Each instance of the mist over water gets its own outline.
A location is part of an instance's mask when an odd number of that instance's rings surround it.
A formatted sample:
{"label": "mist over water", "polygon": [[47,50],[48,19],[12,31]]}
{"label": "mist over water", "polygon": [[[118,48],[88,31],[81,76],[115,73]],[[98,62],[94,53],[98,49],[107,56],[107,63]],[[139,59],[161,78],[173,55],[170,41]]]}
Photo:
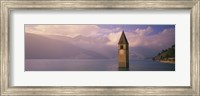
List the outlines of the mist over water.
{"label": "mist over water", "polygon": [[129,68],[127,69],[119,69],[118,66],[118,61],[115,59],[26,59],[25,62],[25,71],[175,71],[175,64],[168,64],[150,60],[130,60],[129,63]]}

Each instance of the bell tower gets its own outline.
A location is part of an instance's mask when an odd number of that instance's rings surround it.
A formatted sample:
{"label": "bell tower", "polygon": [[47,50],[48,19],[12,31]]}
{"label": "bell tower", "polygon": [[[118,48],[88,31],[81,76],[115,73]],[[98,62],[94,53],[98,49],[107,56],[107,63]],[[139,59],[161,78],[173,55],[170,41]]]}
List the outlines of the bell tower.
{"label": "bell tower", "polygon": [[129,68],[129,45],[126,37],[124,31],[123,31],[121,35],[120,39],[118,43],[118,67],[121,68]]}

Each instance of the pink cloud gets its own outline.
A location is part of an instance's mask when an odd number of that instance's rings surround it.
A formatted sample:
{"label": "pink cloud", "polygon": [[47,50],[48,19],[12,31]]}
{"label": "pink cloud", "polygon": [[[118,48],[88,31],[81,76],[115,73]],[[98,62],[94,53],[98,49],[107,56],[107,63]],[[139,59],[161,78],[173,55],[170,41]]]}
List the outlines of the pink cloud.
{"label": "pink cloud", "polygon": [[[125,32],[127,38],[129,42],[129,46],[132,47],[142,46],[153,49],[162,49],[170,47],[171,45],[175,43],[175,29],[165,29],[161,32],[159,34],[151,35],[147,35],[149,34],[154,31],[153,30],[150,26],[145,29],[143,29],[137,28],[137,29],[130,32]],[[121,33],[121,32],[122,31],[108,34],[107,38],[109,39],[109,42],[106,43],[110,45],[114,45],[116,46],[120,37]]]}
{"label": "pink cloud", "polygon": [[[117,46],[118,41],[120,37],[121,33],[123,29],[119,27],[110,29],[106,28],[102,28],[96,25],[25,25],[25,32],[30,33],[44,35],[58,35],[62,36],[75,37],[79,35],[85,36],[86,37],[93,36],[97,39],[101,38],[101,39],[105,38],[105,40],[100,43],[105,44],[106,44],[110,46]],[[142,46],[153,49],[162,49],[167,48],[173,44],[175,43],[175,29],[165,29],[161,32],[157,34],[152,35],[148,35],[153,32],[153,27],[152,29],[149,25],[148,27],[144,29],[138,28],[129,32],[125,32],[127,38],[129,42],[129,46],[132,47]]]}
{"label": "pink cloud", "polygon": [[111,33],[107,35],[108,40],[110,40],[105,44],[112,45],[116,46],[119,41],[119,37],[121,36],[121,31],[119,32]]}
{"label": "pink cloud", "polygon": [[101,31],[101,28],[95,25],[36,25],[34,26],[25,26],[25,32],[30,33],[44,35],[59,35],[71,37],[75,37],[79,35],[88,36],[90,36],[95,35]]}
{"label": "pink cloud", "polygon": [[142,29],[136,28],[138,29],[134,30],[134,32],[141,36],[146,35],[147,35],[153,31],[153,30],[149,25],[146,29]]}
{"label": "pink cloud", "polygon": [[[127,39],[128,37],[129,42],[133,42],[134,43],[130,43],[130,46],[134,47],[137,46],[143,46],[154,49],[166,48],[170,46],[175,43],[175,29],[164,29],[163,31],[158,34],[152,35],[148,35],[144,34],[145,32],[144,32],[141,34],[127,34]],[[152,32],[148,31],[147,32],[150,32],[148,34]]]}

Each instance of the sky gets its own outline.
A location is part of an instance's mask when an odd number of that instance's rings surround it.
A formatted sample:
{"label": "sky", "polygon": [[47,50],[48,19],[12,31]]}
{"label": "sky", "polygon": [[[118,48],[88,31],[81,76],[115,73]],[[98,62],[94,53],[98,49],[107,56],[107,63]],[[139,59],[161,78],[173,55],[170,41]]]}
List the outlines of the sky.
{"label": "sky", "polygon": [[[138,50],[137,54],[140,54],[146,56],[142,51],[151,54],[150,56],[152,56],[164,49],[168,48],[174,44],[175,44],[175,25],[128,25],[124,24],[120,25],[121,24],[107,24],[79,25],[54,25],[30,24],[26,24],[25,27],[25,33],[29,33],[38,35],[43,36],[50,36],[48,35],[55,36],[63,36],[71,38],[76,38],[81,36],[87,38],[91,38],[90,40],[94,42],[93,46],[99,46],[100,43],[102,46],[106,46],[117,47],[118,42],[121,34],[124,29],[124,31],[126,36],[129,43],[130,50],[132,49],[136,51]],[[148,50],[154,51],[152,52],[146,52]],[[82,41],[85,45],[84,39]]]}

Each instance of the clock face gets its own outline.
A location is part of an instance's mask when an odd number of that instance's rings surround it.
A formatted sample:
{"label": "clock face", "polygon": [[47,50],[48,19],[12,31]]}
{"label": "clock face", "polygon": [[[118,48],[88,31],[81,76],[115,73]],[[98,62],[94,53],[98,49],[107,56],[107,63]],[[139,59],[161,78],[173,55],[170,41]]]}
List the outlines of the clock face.
{"label": "clock face", "polygon": [[119,50],[119,54],[124,54],[125,52],[125,50]]}

